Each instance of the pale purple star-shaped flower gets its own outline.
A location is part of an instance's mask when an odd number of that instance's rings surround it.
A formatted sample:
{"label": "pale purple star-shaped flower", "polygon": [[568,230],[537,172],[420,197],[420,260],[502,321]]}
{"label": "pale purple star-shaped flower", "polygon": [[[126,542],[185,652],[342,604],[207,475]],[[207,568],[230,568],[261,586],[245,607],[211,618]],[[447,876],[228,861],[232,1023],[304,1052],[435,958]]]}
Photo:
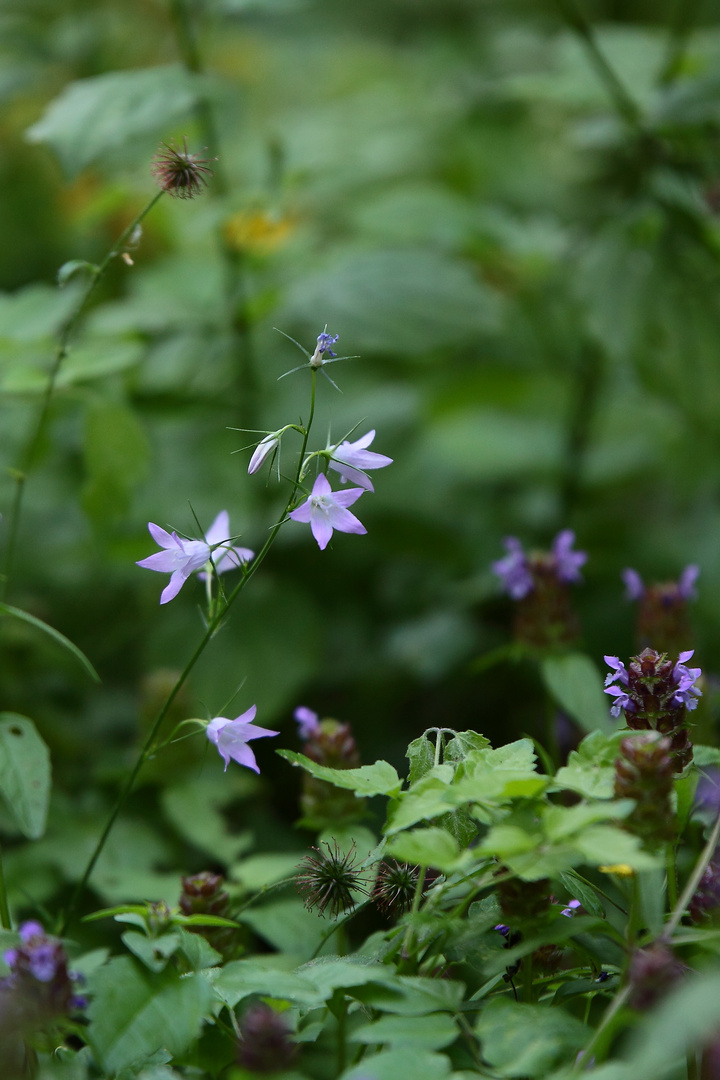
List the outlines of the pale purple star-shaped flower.
{"label": "pale purple star-shaped flower", "polygon": [[625,598],[629,601],[636,601],[642,598],[645,593],[645,586],[639,573],[632,568],[627,568],[622,571],[621,577],[625,587]]}
{"label": "pale purple star-shaped flower", "polygon": [[217,748],[219,753],[225,762],[225,772],[231,759],[257,773],[260,772],[253,751],[247,744],[254,739],[278,735],[278,732],[252,725],[258,707],[254,706],[233,720],[222,717],[213,718],[208,724],[206,730],[207,737]]}
{"label": "pale purple star-shaped flower", "polygon": [[697,698],[702,695],[702,691],[695,685],[701,674],[701,668],[687,668],[686,663],[695,654],[693,649],[680,653],[678,660],[673,669],[673,679],[677,684],[677,689],[673,698],[673,703],[679,707],[683,705],[691,711],[697,708]]}
{"label": "pale purple star-shaped flower", "polygon": [[503,587],[512,599],[521,600],[533,590],[534,582],[522,544],[518,538],[510,536],[504,539],[503,545],[508,553],[503,559],[491,563],[492,572],[501,580]]}
{"label": "pale purple star-shaped flower", "polygon": [[307,740],[318,734],[321,729],[318,714],[303,706],[301,706],[295,709],[294,718],[298,724],[298,733],[301,739]]}
{"label": "pale purple star-shaped flower", "polygon": [[568,906],[561,911],[561,915],[572,918],[578,909],[582,906],[580,901],[576,899],[571,899],[568,904]]}
{"label": "pale purple star-shaped flower", "polygon": [[[229,516],[227,511],[223,510],[217,516],[207,531],[206,536],[206,542],[212,549],[210,556],[216,573],[221,574],[239,567],[243,564],[253,559],[255,553],[249,549],[230,545],[228,541],[230,537]],[[198,575],[202,581],[208,577],[206,571],[201,571]]]}
{"label": "pale purple star-shaped flower", "polygon": [[154,571],[172,574],[170,581],[161,594],[160,604],[166,604],[177,595],[187,579],[195,572],[199,571],[209,561],[211,553],[209,545],[205,541],[183,539],[174,532],[170,533],[151,522],[147,528],[156,542],[163,550],[137,562],[137,565]]}
{"label": "pale purple star-shaped flower", "polygon": [[347,508],[355,502],[364,492],[364,488],[353,488],[334,493],[325,475],[321,473],[316,478],[311,495],[298,507],[289,513],[289,517],[298,522],[310,524],[311,530],[320,550],[324,550],[332,537],[333,530],[349,533],[364,534],[368,531],[362,524]]}
{"label": "pale purple star-shaped flower", "polygon": [[342,483],[351,481],[372,493],[374,489],[371,479],[366,475],[367,470],[385,467],[394,461],[388,456],[369,451],[367,447],[371,444],[375,436],[375,429],[353,442],[344,441],[336,446],[327,448],[330,454],[330,467],[338,472]]}
{"label": "pale purple star-shaped flower", "polygon": [[564,583],[575,583],[582,582],[582,576],[579,571],[587,560],[587,553],[580,551],[571,551],[575,538],[573,530],[562,530],[553,541],[552,549],[555,560],[555,570],[558,580]]}

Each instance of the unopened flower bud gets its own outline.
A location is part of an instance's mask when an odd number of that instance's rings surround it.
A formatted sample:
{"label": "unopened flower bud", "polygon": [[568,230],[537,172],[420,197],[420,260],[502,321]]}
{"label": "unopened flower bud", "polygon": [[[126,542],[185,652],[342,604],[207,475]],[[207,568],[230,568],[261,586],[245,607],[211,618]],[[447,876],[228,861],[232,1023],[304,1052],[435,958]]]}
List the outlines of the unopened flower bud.
{"label": "unopened flower bud", "polygon": [[[184,915],[209,915],[230,918],[230,901],[227,892],[223,889],[224,879],[220,874],[205,871],[194,875],[182,877],[182,892],[179,899],[179,908]],[[241,932],[229,927],[190,925],[186,929],[202,937],[227,960],[234,955],[240,942]]]}
{"label": "unopened flower bud", "polygon": [[258,472],[268,458],[271,457],[279,445],[280,440],[277,433],[271,433],[261,440],[257,445],[253,453],[248,466],[248,474],[252,475]]}
{"label": "unopened flower bud", "polygon": [[656,942],[644,948],[636,950],[631,960],[629,970],[629,981],[631,989],[630,1005],[640,1011],[646,1011],[655,1005],[681,978],[685,970],[668,945],[660,942]]}
{"label": "unopened flower bud", "polygon": [[269,1006],[263,1003],[258,1003],[251,1006],[245,1014],[240,1024],[241,1041],[238,1052],[238,1063],[250,1072],[257,1074],[270,1074],[286,1070],[298,1052],[298,1046],[291,1041],[289,1028],[283,1017]]}

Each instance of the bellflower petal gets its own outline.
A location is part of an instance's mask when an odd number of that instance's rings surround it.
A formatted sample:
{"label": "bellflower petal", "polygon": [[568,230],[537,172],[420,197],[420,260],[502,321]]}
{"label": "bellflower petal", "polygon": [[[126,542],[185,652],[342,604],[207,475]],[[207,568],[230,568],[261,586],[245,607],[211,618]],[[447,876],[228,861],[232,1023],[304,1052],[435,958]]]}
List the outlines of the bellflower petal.
{"label": "bellflower petal", "polygon": [[149,523],[148,528],[153,538],[163,550],[137,562],[139,566],[155,571],[172,574],[170,582],[162,592],[160,603],[165,604],[176,596],[189,576],[203,567],[210,557],[210,546],[203,541],[182,539],[174,532],[170,533],[153,523]]}
{"label": "bellflower petal", "polygon": [[[237,568],[254,557],[254,552],[250,549],[232,546],[228,543],[230,535],[229,513],[223,509],[217,516],[207,531],[206,536],[207,544],[215,549],[209,554],[218,575]],[[200,579],[204,581],[208,573],[204,570],[199,573]]]}
{"label": "bellflower petal", "polygon": [[333,530],[364,535],[367,531],[360,521],[346,509],[364,493],[364,489],[356,488],[334,493],[325,475],[320,473],[316,479],[311,494],[305,502],[289,513],[289,517],[298,522],[310,524],[313,535],[320,549],[324,551],[332,536]]}
{"label": "bellflower petal", "polygon": [[208,723],[205,736],[217,747],[219,753],[225,762],[225,772],[231,759],[244,766],[258,773],[260,771],[253,752],[247,743],[258,738],[276,736],[278,732],[252,725],[258,707],[254,705],[234,720],[222,717],[215,718]]}
{"label": "bellflower petal", "polygon": [[353,481],[362,487],[372,492],[374,488],[370,479],[366,474],[367,470],[384,467],[393,463],[393,459],[381,454],[366,450],[376,436],[374,429],[354,442],[345,441],[330,449],[331,457],[329,466],[340,474],[341,482]]}

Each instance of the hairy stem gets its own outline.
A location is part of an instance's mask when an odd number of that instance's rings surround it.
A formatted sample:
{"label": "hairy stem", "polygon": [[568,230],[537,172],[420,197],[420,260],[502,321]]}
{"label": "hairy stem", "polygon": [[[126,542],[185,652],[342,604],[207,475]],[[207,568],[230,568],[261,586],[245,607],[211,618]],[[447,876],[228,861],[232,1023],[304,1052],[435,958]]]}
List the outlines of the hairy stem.
{"label": "hairy stem", "polygon": [[120,253],[136,228],[164,194],[161,189],[121,234],[98,266],[92,269],[92,276],[75,306],[60,328],[56,350],[47,378],[37,417],[21,455],[19,466],[11,471],[16,484],[13,500],[9,514],[8,537],[4,561],[1,590],[2,599],[7,595],[18,538],[24,492],[28,476],[33,466],[39,445],[45,429],[56,384],[63,363],[68,354],[72,335],[89,299],[114,257]]}

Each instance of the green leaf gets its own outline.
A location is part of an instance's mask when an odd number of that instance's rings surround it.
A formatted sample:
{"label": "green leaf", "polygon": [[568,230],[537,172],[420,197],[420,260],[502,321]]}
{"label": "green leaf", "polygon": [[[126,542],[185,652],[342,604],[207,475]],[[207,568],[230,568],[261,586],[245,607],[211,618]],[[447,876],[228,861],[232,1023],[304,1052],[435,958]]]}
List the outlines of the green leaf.
{"label": "green leaf", "polygon": [[327,922],[315,913],[306,909],[298,897],[292,897],[255,906],[237,914],[238,921],[250,926],[252,930],[280,951],[296,954],[298,960],[309,959],[320,945],[328,928]]}
{"label": "green leaf", "polygon": [[48,748],[30,719],[13,713],[0,713],[0,792],[15,823],[22,833],[29,838],[38,839],[45,831],[51,784],[51,768]]}
{"label": "green leaf", "polygon": [[121,935],[121,939],[127,948],[150,970],[154,972],[160,972],[166,967],[168,960],[179,948],[181,939],[179,933],[169,933],[163,934],[156,938],[150,938],[145,934],[134,931],[127,931]]}
{"label": "green leaf", "polygon": [[606,733],[613,731],[615,727],[609,715],[609,700],[603,692],[602,678],[596,666],[590,658],[581,653],[570,653],[559,656],[545,657],[541,662],[541,673],[546,687],[559,706],[588,733],[597,730]]}
{"label": "green leaf", "polygon": [[557,773],[552,787],[571,790],[588,798],[611,799],[614,792],[614,763],[619,753],[619,745],[628,732],[616,732],[610,735],[597,731],[585,737],[577,750],[570,753],[567,766],[561,767]]}
{"label": "green leaf", "polygon": [[633,799],[625,799],[597,804],[581,804],[570,807],[552,805],[547,807],[543,815],[543,826],[545,834],[552,843],[567,839],[595,822],[627,817],[636,805]]}
{"label": "green leaf", "polygon": [[352,1067],[341,1074],[338,1080],[397,1080],[414,1077],[424,1080],[443,1080],[450,1075],[451,1068],[450,1061],[446,1056],[421,1049],[399,1048],[382,1052],[378,1054],[364,1057],[360,1064]]}
{"label": "green leaf", "polygon": [[100,677],[87,657],[76,645],[58,631],[33,615],[7,604],[0,602],[0,614],[6,614],[25,622],[49,636],[55,641],[70,652],[82,665],[94,681],[101,682]]}
{"label": "green leaf", "polygon": [[437,1013],[419,1017],[412,1017],[388,1015],[358,1028],[350,1035],[351,1041],[372,1045],[387,1044],[392,1047],[401,1047],[405,1046],[428,1050],[440,1049],[452,1043],[458,1035],[458,1030],[454,1021],[447,1013]]}
{"label": "green leaf", "polygon": [[300,766],[316,778],[326,781],[339,788],[355,791],[357,798],[370,797],[377,794],[396,796],[400,790],[402,782],[394,768],[387,761],[380,760],[371,765],[353,769],[341,770],[319,765],[303,754],[287,750],[278,750],[277,753],[295,766]]}
{"label": "green leaf", "polygon": [[362,955],[342,957],[331,956],[318,958],[298,968],[297,974],[310,981],[326,1001],[331,997],[335,990],[362,986],[384,976],[387,969],[384,965]]}
{"label": "green leaf", "polygon": [[431,866],[447,873],[452,872],[457,866],[461,856],[457,841],[444,829],[432,827],[402,833],[389,840],[386,852],[401,861],[426,867]]}
{"label": "green leaf", "polygon": [[456,733],[446,744],[443,757],[443,761],[464,761],[470,752],[487,748],[491,748],[489,740],[483,736],[473,731],[465,731]]}
{"label": "green leaf", "polygon": [[659,858],[644,851],[640,840],[619,828],[608,825],[595,825],[585,830],[573,838],[572,845],[583,857],[586,862],[596,865],[609,865],[626,864],[638,871],[655,868],[659,863]]}
{"label": "green leaf", "polygon": [[424,734],[409,744],[405,755],[410,764],[408,779],[408,783],[412,785],[422,778],[434,765],[434,747]]}
{"label": "green leaf", "polygon": [[166,1049],[173,1057],[184,1053],[197,1037],[211,1001],[210,985],[202,975],[194,974],[182,976],[171,970],[158,974],[150,972],[128,957],[116,957],[93,974],[89,984],[91,1003],[88,1010],[90,1022],[87,1032],[88,1041],[100,1066],[109,1072],[117,1072],[132,1065],[139,1066],[159,1049]]}
{"label": "green leaf", "polygon": [[149,467],[150,451],[148,439],[133,411],[123,404],[100,399],[93,401],[86,414],[85,445],[85,462],[87,478],[82,495],[84,509],[95,522],[108,527],[126,512],[133,489],[145,478]]}
{"label": "green leaf", "polygon": [[276,955],[249,960],[238,960],[225,964],[213,984],[214,990],[222,1000],[232,1008],[246,996],[260,994],[306,1007],[316,1007],[324,1003],[326,996],[310,979],[301,974],[280,969],[277,965],[286,961],[286,957]]}
{"label": "green leaf", "polygon": [[374,982],[355,991],[354,996],[365,1004],[379,1011],[404,1016],[423,1016],[441,1011],[458,1012],[465,992],[464,983],[455,980],[443,979],[439,980],[421,976],[407,976],[385,975],[377,978]]}
{"label": "green leaf", "polygon": [[483,1058],[504,1077],[546,1077],[551,1069],[566,1060],[572,1060],[591,1037],[591,1029],[556,1006],[552,1008],[517,1003],[504,998],[496,998],[487,1003],[476,1025],[476,1032],[481,1041]]}
{"label": "green leaf", "polygon": [[225,782],[221,786],[213,776],[194,777],[163,789],[160,798],[163,813],[183,838],[189,841],[199,849],[225,865],[233,864],[253,844],[253,834],[248,830],[232,834],[227,820],[220,810],[222,806],[251,793],[254,777],[237,771],[231,778],[229,771]]}
{"label": "green leaf", "polygon": [[142,150],[148,150],[150,139],[155,140],[191,111],[209,83],[205,78],[188,73],[180,64],[152,68],[113,72],[72,82],[50,103],[42,117],[26,132],[29,142],[48,144],[57,155],[68,177],[73,178],[87,166],[111,153],[117,158],[126,146],[140,140]]}
{"label": "green leaf", "polygon": [[449,783],[452,778],[452,771],[449,766],[436,766],[413,786],[409,791],[402,794],[391,816],[389,824],[385,831],[387,835],[391,835],[423,820],[429,820],[449,812],[455,805],[454,793]]}
{"label": "green leaf", "polygon": [[572,898],[578,899],[586,910],[591,914],[601,918],[605,917],[605,910],[601,899],[593,887],[571,869],[558,875],[562,883]]}
{"label": "green leaf", "polygon": [[98,271],[98,266],[85,260],[77,259],[65,262],[58,271],[57,276],[57,282],[60,288],[64,287],[73,276],[83,273],[87,273],[94,276]]}

